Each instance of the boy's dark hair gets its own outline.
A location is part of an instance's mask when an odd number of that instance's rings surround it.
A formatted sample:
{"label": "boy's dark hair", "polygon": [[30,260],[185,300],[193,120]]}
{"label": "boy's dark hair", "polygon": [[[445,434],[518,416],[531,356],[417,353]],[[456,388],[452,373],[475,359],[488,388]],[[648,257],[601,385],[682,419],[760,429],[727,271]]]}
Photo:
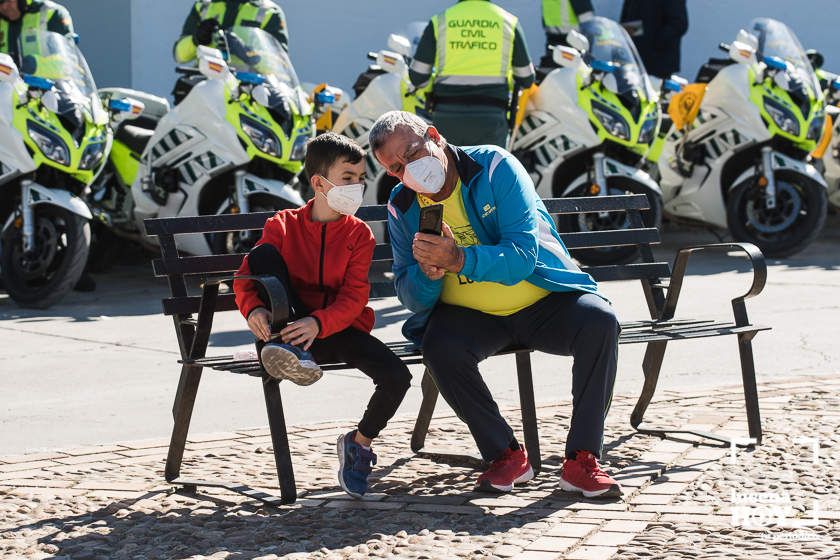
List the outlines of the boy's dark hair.
{"label": "boy's dark hair", "polygon": [[345,160],[352,164],[359,163],[365,156],[365,151],[351,139],[333,132],[327,132],[308,140],[304,165],[307,176],[320,175],[325,176],[331,166],[340,160]]}

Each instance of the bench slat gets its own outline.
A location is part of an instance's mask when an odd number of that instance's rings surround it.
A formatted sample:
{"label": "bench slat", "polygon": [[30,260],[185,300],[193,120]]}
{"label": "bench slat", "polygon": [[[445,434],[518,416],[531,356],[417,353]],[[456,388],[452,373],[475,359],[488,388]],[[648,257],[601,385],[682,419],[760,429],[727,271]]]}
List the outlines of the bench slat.
{"label": "bench slat", "polygon": [[174,260],[165,260],[157,258],[152,261],[153,269],[155,276],[166,276],[172,274],[206,274],[211,273],[234,272],[238,269],[245,255],[241,253],[237,254],[211,255],[205,256],[187,256]]}
{"label": "bench slat", "polygon": [[659,231],[655,228],[639,228],[641,229],[608,230],[588,232],[560,233],[561,238],[568,249],[596,248],[645,244],[656,244],[660,243]]}
{"label": "bench slat", "polygon": [[582,270],[592,275],[595,280],[599,282],[615,281],[620,280],[634,280],[666,277],[670,277],[670,265],[666,262],[656,262],[654,263],[636,263],[624,265],[610,265],[587,267],[583,267]]}
{"label": "bench slat", "polygon": [[[191,217],[157,218],[144,220],[146,234],[152,236],[168,234],[203,233],[262,229],[267,219],[274,215],[274,212],[259,212],[255,213],[218,215],[207,215]],[[650,207],[646,195],[614,195],[607,196],[549,199],[543,200],[550,214],[568,214],[610,211],[624,211],[630,209],[643,210]],[[362,220],[372,222],[387,220],[386,205],[360,207],[356,215]]]}

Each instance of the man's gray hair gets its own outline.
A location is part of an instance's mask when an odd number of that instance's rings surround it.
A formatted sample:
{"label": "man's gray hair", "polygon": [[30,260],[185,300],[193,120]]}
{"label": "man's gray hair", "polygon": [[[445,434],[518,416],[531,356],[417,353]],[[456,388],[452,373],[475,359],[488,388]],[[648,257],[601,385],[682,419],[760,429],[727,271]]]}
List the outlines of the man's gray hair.
{"label": "man's gray hair", "polygon": [[379,117],[373,125],[369,132],[368,140],[370,150],[375,153],[383,146],[387,139],[391,135],[399,128],[407,128],[419,136],[423,137],[430,125],[417,115],[404,111],[398,111],[394,110],[386,113]]}

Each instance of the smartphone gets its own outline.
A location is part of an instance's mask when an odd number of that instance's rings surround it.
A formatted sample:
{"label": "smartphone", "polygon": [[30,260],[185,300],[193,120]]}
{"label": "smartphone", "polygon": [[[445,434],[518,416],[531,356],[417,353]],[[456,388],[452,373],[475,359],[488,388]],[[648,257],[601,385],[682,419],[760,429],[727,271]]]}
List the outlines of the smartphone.
{"label": "smartphone", "polygon": [[434,204],[420,208],[419,228],[419,232],[434,235],[441,235],[443,219],[443,204]]}

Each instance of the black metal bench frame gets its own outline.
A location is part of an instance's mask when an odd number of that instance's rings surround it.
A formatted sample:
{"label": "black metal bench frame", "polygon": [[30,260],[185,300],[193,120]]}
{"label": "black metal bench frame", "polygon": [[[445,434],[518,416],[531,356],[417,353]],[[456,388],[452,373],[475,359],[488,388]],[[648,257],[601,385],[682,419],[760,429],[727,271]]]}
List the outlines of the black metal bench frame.
{"label": "black metal bench frame", "polygon": [[[217,486],[240,492],[270,504],[295,502],[296,488],[278,381],[269,377],[255,360],[236,360],[231,356],[208,357],[206,353],[215,312],[236,310],[233,293],[219,294],[219,282],[230,279],[239,266],[244,255],[179,256],[174,235],[261,229],[271,213],[152,219],[144,221],[147,235],[158,237],[162,257],[153,261],[154,275],[168,278],[171,295],[162,301],[164,313],[173,317],[181,358],[181,373],[173,407],[174,425],[164,474],[167,481],[184,487]],[[633,229],[560,234],[568,248],[575,249],[636,245],[639,249],[641,263],[582,268],[598,281],[637,280],[641,282],[651,319],[622,323],[621,344],[647,343],[642,368],[645,377],[643,389],[631,416],[631,425],[637,432],[665,437],[669,434],[691,434],[726,444],[732,440],[726,436],[678,427],[649,427],[643,421],[644,414],[654,394],[667,345],[676,340],[729,335],[737,335],[749,435],[758,444],[762,435],[751,340],[766,327],[750,324],[744,300],[758,295],[765,285],[767,272],[765,260],[758,248],[748,243],[724,243],[683,248],[677,252],[672,273],[669,263],[655,261],[651,246],[660,242],[658,230],[644,226],[641,211],[649,207],[644,194],[544,200],[551,215],[625,211]],[[279,499],[234,484],[180,478],[180,470],[193,408],[203,368],[261,377],[281,494]],[[708,250],[738,251],[747,255],[753,268],[753,282],[748,292],[731,300],[735,322],[674,319],[689,258],[694,253]],[[499,354],[515,354],[525,444],[534,470],[539,471],[541,462],[530,353],[530,348],[511,348]],[[427,369],[421,383],[423,399],[411,439],[411,449],[418,454],[423,449],[439,392]],[[276,314],[285,312],[285,294],[275,277],[250,277],[263,284],[270,296],[274,323],[280,319]],[[388,344],[406,364],[422,364],[422,354],[410,344],[403,342]],[[385,206],[362,207],[356,215],[371,224],[388,220]],[[374,262],[390,262],[391,246],[386,242],[375,246]],[[189,295],[186,280],[187,276],[199,276],[202,281],[201,295]],[[377,297],[394,296],[392,284],[376,284]],[[348,369],[347,363],[321,364],[324,370]]]}

